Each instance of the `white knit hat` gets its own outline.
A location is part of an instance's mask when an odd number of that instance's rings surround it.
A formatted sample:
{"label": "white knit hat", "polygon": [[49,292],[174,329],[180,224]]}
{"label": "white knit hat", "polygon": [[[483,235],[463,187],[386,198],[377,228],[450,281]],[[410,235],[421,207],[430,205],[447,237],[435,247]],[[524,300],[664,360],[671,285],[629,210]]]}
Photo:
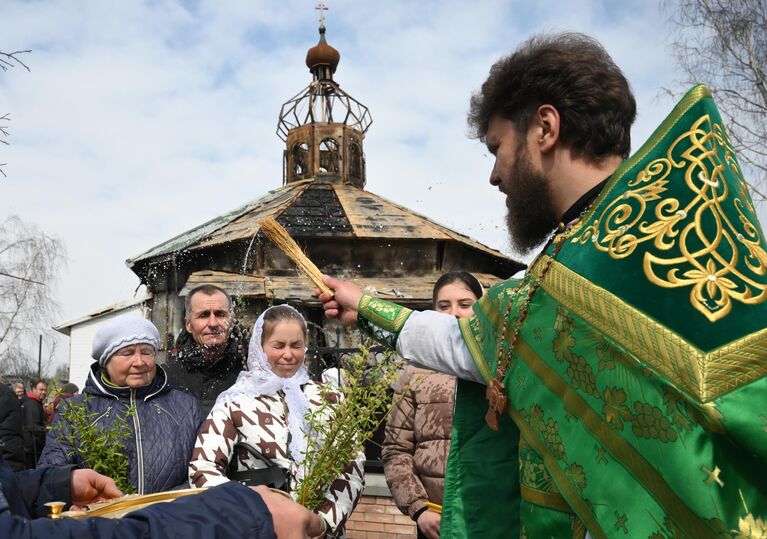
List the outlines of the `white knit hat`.
{"label": "white knit hat", "polygon": [[92,356],[103,369],[111,356],[120,349],[130,345],[143,344],[150,344],[157,350],[160,345],[160,335],[153,323],[138,315],[122,315],[111,320],[102,326],[97,332],[93,341]]}

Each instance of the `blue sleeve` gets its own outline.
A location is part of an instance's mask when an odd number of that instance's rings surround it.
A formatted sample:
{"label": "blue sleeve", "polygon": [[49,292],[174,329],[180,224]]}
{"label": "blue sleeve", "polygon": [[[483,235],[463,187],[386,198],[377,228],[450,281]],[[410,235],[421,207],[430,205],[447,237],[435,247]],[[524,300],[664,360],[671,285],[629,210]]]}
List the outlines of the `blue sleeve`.
{"label": "blue sleeve", "polygon": [[[39,467],[33,470],[28,470],[16,473],[15,477],[17,489],[5,494],[13,497],[19,496],[20,500],[13,499],[9,500],[9,509],[14,512],[24,514],[28,513],[32,518],[47,516],[48,511],[44,504],[53,501],[63,501],[71,504],[71,473],[73,466],[64,467]],[[23,509],[15,504],[23,503]]]}
{"label": "blue sleeve", "polygon": [[249,538],[258,539],[272,539],[276,537],[268,509],[258,494],[236,482],[230,482],[199,494],[182,498],[170,503],[159,503],[128,515],[120,519],[90,518],[78,520],[65,518],[57,520],[43,518],[32,520],[14,515],[7,508],[3,511],[4,500],[0,499],[0,537],[7,539],[28,539],[32,537],[42,539],[172,539],[204,538],[231,539]]}

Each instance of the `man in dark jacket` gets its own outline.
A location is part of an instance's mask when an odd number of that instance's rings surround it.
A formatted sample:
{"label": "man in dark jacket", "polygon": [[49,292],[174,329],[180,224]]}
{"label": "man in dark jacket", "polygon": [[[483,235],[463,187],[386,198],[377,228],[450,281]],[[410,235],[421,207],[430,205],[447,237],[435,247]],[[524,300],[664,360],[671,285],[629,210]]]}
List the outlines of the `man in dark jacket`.
{"label": "man in dark jacket", "polygon": [[0,454],[15,471],[23,470],[25,466],[23,439],[22,430],[23,426],[21,405],[13,390],[8,386],[4,384],[0,384]]}
{"label": "man in dark jacket", "polygon": [[180,333],[164,367],[171,386],[197,397],[203,417],[207,416],[217,397],[223,390],[227,389],[235,382],[240,371],[247,368],[247,352],[250,334],[233,319],[231,300],[226,291],[214,285],[201,285],[192,289],[186,297],[185,306],[185,326]]}
{"label": "man in dark jacket", "polygon": [[47,381],[40,379],[34,381],[32,385],[32,389],[22,401],[24,420],[23,432],[24,434],[24,446],[26,466],[29,470],[35,468],[39,457],[45,444],[48,421],[43,404],[47,391]]}
{"label": "man in dark jacket", "polygon": [[159,539],[185,537],[214,537],[218,539],[261,538],[279,538],[297,539],[321,534],[322,526],[319,517],[291,500],[262,487],[253,490],[236,482],[231,482],[195,495],[186,496],[170,503],[159,503],[134,512],[120,519],[90,518],[80,520],[68,518],[57,519],[39,518],[48,514],[44,503],[63,500],[68,508],[71,504],[82,506],[122,495],[111,479],[88,469],[75,469],[71,467],[41,467],[35,470],[14,473],[0,456],[0,536],[5,539],[77,537],[83,539]]}

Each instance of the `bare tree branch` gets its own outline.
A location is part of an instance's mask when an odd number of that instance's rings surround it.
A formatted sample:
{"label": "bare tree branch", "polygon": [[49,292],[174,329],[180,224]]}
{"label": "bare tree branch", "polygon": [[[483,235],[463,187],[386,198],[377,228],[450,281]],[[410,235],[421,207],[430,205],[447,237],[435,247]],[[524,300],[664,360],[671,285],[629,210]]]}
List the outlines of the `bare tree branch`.
{"label": "bare tree branch", "polygon": [[0,70],[6,71],[10,68],[17,66],[17,65],[22,67],[28,71],[31,69],[18,57],[21,55],[32,52],[29,50],[20,50],[9,53],[4,52],[0,50]]}
{"label": "bare tree branch", "polygon": [[12,216],[0,223],[0,363],[6,373],[10,373],[9,367],[16,371],[24,371],[27,364],[34,363],[32,370],[36,372],[37,341],[38,335],[46,335],[49,349],[54,338],[49,329],[60,313],[53,296],[53,289],[58,272],[65,264],[65,251],[61,241],[45,234],[33,226],[23,222],[19,217]]}
{"label": "bare tree branch", "polygon": [[662,4],[670,14],[670,19],[677,32],[671,49],[681,71],[680,92],[668,92],[675,96],[692,84],[704,83],[711,89],[718,103],[752,192],[764,199],[763,194],[767,186],[767,83],[765,72],[767,68],[767,3],[763,0],[662,0]]}
{"label": "bare tree branch", "polygon": [[[19,56],[31,52],[31,50],[17,50],[19,51],[8,52],[0,51],[0,69],[4,72],[13,67],[19,66],[30,72],[30,69]],[[5,140],[9,137],[9,133],[7,129],[7,124],[0,123],[0,144],[9,145],[9,141]],[[0,116],[0,122],[6,122],[10,121],[10,115],[7,113]],[[7,163],[0,163],[0,175],[7,178],[7,176],[3,168]]]}

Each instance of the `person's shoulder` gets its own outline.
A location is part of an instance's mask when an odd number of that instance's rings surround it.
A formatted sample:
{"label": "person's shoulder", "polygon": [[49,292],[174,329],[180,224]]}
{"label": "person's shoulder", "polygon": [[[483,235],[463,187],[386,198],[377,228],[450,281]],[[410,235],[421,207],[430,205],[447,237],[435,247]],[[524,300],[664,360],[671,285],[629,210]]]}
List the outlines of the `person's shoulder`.
{"label": "person's shoulder", "polygon": [[14,391],[8,386],[3,383],[0,387],[0,399],[9,401],[13,399],[19,400],[18,399]]}
{"label": "person's shoulder", "polygon": [[185,391],[172,386],[169,386],[166,393],[165,393],[164,397],[184,404],[197,404],[197,398],[191,394]]}

